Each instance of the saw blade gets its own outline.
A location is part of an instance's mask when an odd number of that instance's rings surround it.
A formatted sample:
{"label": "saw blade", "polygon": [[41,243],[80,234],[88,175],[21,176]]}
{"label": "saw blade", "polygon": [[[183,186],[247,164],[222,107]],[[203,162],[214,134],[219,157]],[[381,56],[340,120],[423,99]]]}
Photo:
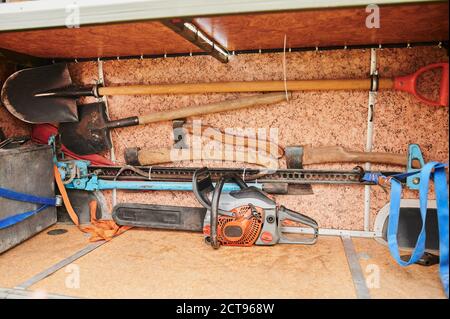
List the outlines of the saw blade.
{"label": "saw blade", "polygon": [[203,232],[203,224],[206,213],[206,208],[200,207],[190,207],[147,204],[123,203],[116,205],[113,209],[112,216],[114,220],[118,225],[129,226],[146,227],[159,229],[182,230],[199,232]]}

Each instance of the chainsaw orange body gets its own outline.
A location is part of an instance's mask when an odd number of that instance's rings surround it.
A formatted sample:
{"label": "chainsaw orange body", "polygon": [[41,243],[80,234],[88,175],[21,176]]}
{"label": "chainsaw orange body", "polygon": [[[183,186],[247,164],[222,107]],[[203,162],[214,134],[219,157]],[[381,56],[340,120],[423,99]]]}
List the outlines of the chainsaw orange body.
{"label": "chainsaw orange body", "polygon": [[[212,184],[208,169],[201,169],[194,174],[194,179],[193,191],[199,201],[207,210],[203,226],[203,231],[206,241],[217,249],[220,245],[231,246],[272,245],[279,243],[312,244],[316,242],[318,232],[317,223],[309,217],[293,211],[279,205],[263,191],[255,187],[248,187],[242,179],[235,175],[222,177],[217,183],[215,188]],[[299,224],[313,228],[312,237],[295,240],[289,239],[282,234],[290,232],[285,230],[287,220],[291,229],[298,228]],[[226,181],[233,181],[240,186],[241,190],[221,194],[222,188]],[[211,201],[206,194],[213,192]]]}
{"label": "chainsaw orange body", "polygon": [[[264,217],[264,210],[261,208],[255,208],[258,212],[258,216],[253,216],[251,206],[242,206],[231,211],[236,217],[226,216],[218,216],[218,226],[217,231],[218,239],[221,244],[227,246],[250,246],[254,245],[258,238],[262,228]],[[203,227],[203,232],[205,236],[210,236],[210,224]]]}

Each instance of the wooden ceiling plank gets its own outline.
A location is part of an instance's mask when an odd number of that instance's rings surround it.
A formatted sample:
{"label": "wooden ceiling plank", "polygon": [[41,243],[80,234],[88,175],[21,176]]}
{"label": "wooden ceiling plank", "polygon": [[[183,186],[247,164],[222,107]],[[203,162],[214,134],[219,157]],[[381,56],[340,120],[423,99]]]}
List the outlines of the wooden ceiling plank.
{"label": "wooden ceiling plank", "polygon": [[40,0],[39,2],[33,1],[26,1],[15,3],[3,3],[0,12],[0,31],[27,30],[34,29],[64,27],[68,22],[68,13],[80,14],[78,23],[84,26],[88,25],[136,21],[144,21],[166,19],[178,17],[192,17],[260,12],[267,12],[316,9],[321,8],[327,9],[335,7],[364,6],[371,4],[381,4],[431,2],[437,0],[301,0],[221,0],[186,0],[182,1],[176,0],[86,0],[57,0]]}
{"label": "wooden ceiling plank", "polygon": [[0,33],[0,47],[6,49],[38,57],[53,58],[76,58],[117,57],[135,55],[148,55],[196,52],[203,51],[157,21],[151,22],[143,22],[94,26],[75,28],[64,28],[2,33]]}
{"label": "wooden ceiling plank", "polygon": [[[448,41],[448,2],[430,4],[412,4],[380,7],[381,29],[367,29],[365,25],[367,14],[364,8],[347,8],[327,10],[295,11],[280,13],[251,14],[205,18],[196,18],[191,21],[212,40],[219,43],[225,50],[234,51],[282,48],[285,34],[288,48],[343,46],[400,43],[408,43],[438,41]],[[118,57],[148,55],[165,55],[185,53],[201,53],[209,50],[191,43],[159,22],[149,21],[93,26],[83,26],[79,28],[64,28],[0,33],[0,48],[38,57],[70,59]]]}
{"label": "wooden ceiling plank", "polygon": [[388,6],[380,7],[380,14],[381,28],[368,29],[365,24],[367,13],[364,7],[327,10],[302,11],[281,13],[259,14],[213,17],[197,18],[192,20],[210,36],[231,51],[245,50],[282,48],[285,34],[288,42],[288,47],[295,48],[320,46],[324,47],[333,46],[380,44],[439,41],[448,41],[448,2],[442,3]]}

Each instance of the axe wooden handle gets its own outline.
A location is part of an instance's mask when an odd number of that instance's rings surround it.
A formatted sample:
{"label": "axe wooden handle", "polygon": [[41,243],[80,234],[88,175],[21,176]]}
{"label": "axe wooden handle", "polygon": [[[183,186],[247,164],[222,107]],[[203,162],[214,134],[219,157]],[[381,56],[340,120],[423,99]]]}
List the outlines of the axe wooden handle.
{"label": "axe wooden handle", "polygon": [[[403,154],[384,153],[372,152],[360,152],[348,151],[339,146],[330,146],[328,147],[306,148],[305,147],[302,161],[304,165],[325,163],[346,162],[368,162],[396,165],[407,166],[407,155]],[[420,168],[420,164],[413,163],[414,168]]]}
{"label": "axe wooden handle", "polygon": [[[256,106],[271,104],[286,101],[286,92],[281,93],[277,92],[275,93],[263,94],[247,97],[230,100],[204,105],[189,107],[167,111],[158,112],[138,117],[139,121],[139,124],[144,124],[170,120],[179,119],[195,116],[228,111]],[[288,91],[288,99],[292,94]]]}
{"label": "axe wooden handle", "polygon": [[[99,87],[98,90],[99,95],[136,95],[145,94],[149,95],[160,94],[184,94],[207,93],[247,92],[283,92],[287,89],[289,91],[329,90],[369,90],[371,86],[371,79],[334,79],[332,80],[296,80],[286,81],[286,87],[284,81],[254,81],[197,83],[164,84],[120,86],[112,87]],[[394,84],[393,79],[379,79],[379,89],[388,89],[393,88]]]}
{"label": "axe wooden handle", "polygon": [[189,149],[181,150],[173,150],[169,148],[141,149],[133,148],[129,148],[125,150],[125,157],[127,164],[134,165],[151,165],[162,164],[180,161],[209,160],[210,161],[232,161],[248,163],[266,167],[275,167],[278,162],[276,158],[270,157],[270,155],[259,153],[254,154],[254,156],[249,156],[249,153],[245,151],[225,151],[208,154],[201,152],[196,153]]}

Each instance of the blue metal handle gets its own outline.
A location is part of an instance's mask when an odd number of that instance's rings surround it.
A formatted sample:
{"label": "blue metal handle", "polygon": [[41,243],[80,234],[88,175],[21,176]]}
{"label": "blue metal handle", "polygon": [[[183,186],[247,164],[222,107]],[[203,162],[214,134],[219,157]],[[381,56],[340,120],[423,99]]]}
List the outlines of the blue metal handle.
{"label": "blue metal handle", "polygon": [[[105,190],[117,189],[126,190],[136,190],[159,191],[192,191],[192,182],[175,182],[153,181],[115,181],[98,179],[97,177],[93,177],[86,183],[84,183],[79,180],[75,180],[71,183],[66,185],[66,189],[80,189],[88,191]],[[234,191],[240,189],[238,185],[231,183],[227,183],[224,187],[223,191],[228,192]],[[256,187],[262,188],[262,184],[251,184]]]}
{"label": "blue metal handle", "polygon": [[[75,178],[64,186],[68,189],[76,189],[88,191],[107,190],[115,189],[130,190],[166,191],[193,191],[192,182],[150,181],[129,181],[117,180],[119,181],[99,179],[96,175],[88,176],[88,167],[91,163],[89,161],[77,160],[78,161],[62,162],[57,163],[61,176],[70,176],[70,172],[76,168],[82,177]],[[237,184],[231,183],[225,183],[223,191],[229,192],[241,189]],[[262,189],[262,184],[256,183],[252,183],[249,185]]]}
{"label": "blue metal handle", "polygon": [[[425,165],[425,163],[422,155],[422,153],[418,144],[410,144],[408,147],[408,152],[407,173],[412,172],[419,171],[420,169],[416,169],[412,166],[413,161],[419,161],[421,169]],[[420,178],[417,173],[416,175],[408,176],[407,179],[406,183],[408,188],[418,190],[419,188],[420,182]]]}

